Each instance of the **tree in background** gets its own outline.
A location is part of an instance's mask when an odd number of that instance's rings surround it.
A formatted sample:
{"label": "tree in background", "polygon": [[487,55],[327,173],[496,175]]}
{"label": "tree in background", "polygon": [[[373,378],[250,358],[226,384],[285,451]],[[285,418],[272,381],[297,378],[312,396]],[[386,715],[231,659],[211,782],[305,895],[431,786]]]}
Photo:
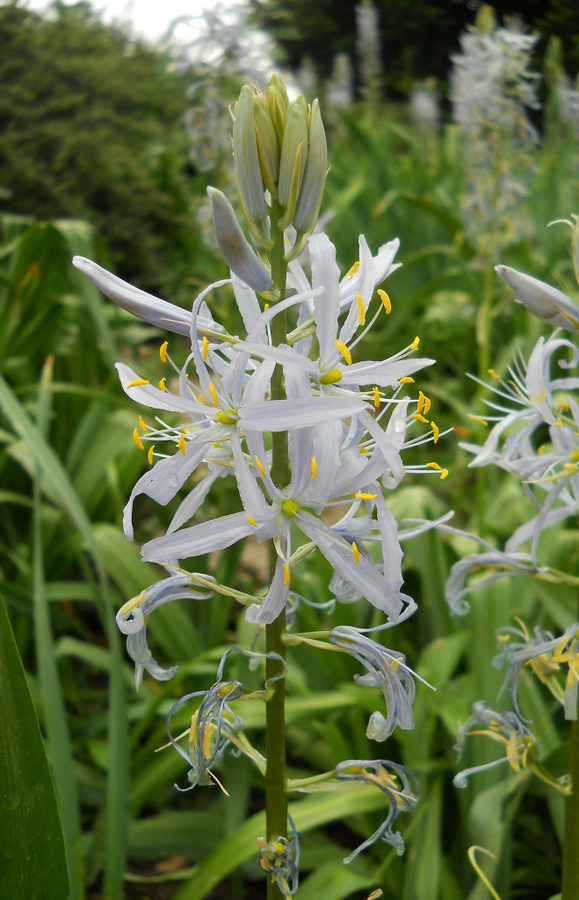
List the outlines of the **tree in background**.
{"label": "tree in background", "polygon": [[81,218],[91,222],[102,241],[101,254],[126,279],[134,278],[144,287],[158,291],[171,291],[183,278],[183,268],[196,249],[194,221],[190,213],[190,178],[187,155],[188,143],[182,120],[186,109],[186,83],[169,65],[169,57],[161,51],[132,40],[116,28],[102,24],[86,1],[70,7],[57,2],[44,17],[20,7],[16,1],[0,8],[0,134],[0,204],[4,211],[32,216],[38,219]]}
{"label": "tree in background", "polygon": [[[386,74],[385,83],[388,95],[408,94],[415,81],[433,76],[442,81],[447,79],[449,54],[458,51],[458,38],[466,26],[473,23],[479,3],[468,3],[464,0],[372,0],[379,14],[382,54]],[[330,77],[334,56],[347,51],[359,73],[359,63],[355,58],[356,29],[355,24],[355,10],[359,2],[350,0],[337,4],[330,0],[319,0],[315,5],[305,0],[251,0],[257,19],[273,36],[284,55],[287,65],[295,71],[305,57],[314,60],[321,79]],[[521,17],[526,25],[541,32],[545,41],[552,35],[558,35],[563,43],[565,68],[573,74],[579,72],[579,7],[575,0],[500,0],[491,4],[496,10],[498,18],[514,14]]]}

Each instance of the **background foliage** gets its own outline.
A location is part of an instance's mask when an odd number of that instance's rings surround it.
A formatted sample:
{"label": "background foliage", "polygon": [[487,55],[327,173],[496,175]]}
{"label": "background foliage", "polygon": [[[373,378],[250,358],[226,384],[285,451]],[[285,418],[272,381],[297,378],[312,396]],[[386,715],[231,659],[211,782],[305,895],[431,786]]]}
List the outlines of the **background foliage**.
{"label": "background foliage", "polygon": [[[222,264],[202,244],[197,212],[207,177],[187,171],[186,86],[161,52],[131,44],[121,33],[101,25],[83,4],[68,9],[59,4],[46,20],[11,4],[1,7],[0,182],[5,189],[0,227],[0,499],[0,583],[39,719],[59,805],[74,897],[211,897],[259,897],[264,888],[254,860],[262,803],[258,781],[242,759],[229,761],[223,774],[232,796],[215,791],[180,794],[186,776],[178,755],[155,751],[166,742],[164,716],[183,692],[207,688],[224,648],[251,640],[251,630],[226,601],[159,609],[150,621],[150,641],[159,662],[180,665],[175,679],[161,685],[146,679],[139,695],[113,619],[117,607],[155,580],[155,571],[121,535],[121,509],[145,462],[130,437],[136,423],[114,376],[113,362],[121,356],[155,375],[161,339],[99,296],[69,265],[73,254],[109,259],[121,275],[188,305],[199,286],[223,274]],[[397,648],[437,692],[418,688],[415,731],[396,734],[386,754],[417,772],[423,796],[416,813],[405,823],[406,857],[376,847],[345,870],[341,859],[383,819],[382,796],[367,793],[291,799],[296,821],[304,835],[300,900],[349,897],[359,900],[379,886],[389,900],[479,899],[486,895],[465,859],[469,844],[480,843],[497,853],[487,870],[502,897],[549,898],[558,888],[562,806],[529,778],[501,782],[491,773],[464,794],[453,789],[456,725],[467,718],[472,701],[499,690],[503,674],[489,668],[495,627],[514,614],[563,628],[572,620],[575,601],[567,590],[506,583],[476,592],[470,617],[453,620],[442,597],[450,563],[469,548],[427,533],[405,549],[405,584],[420,606],[416,617],[396,631]],[[480,440],[483,433],[467,414],[480,411],[480,389],[464,376],[478,365],[477,318],[484,298],[490,298],[489,344],[494,368],[503,373],[516,348],[527,351],[541,331],[483,265],[462,221],[463,150],[455,125],[426,133],[412,122],[405,105],[389,103],[374,114],[362,105],[334,117],[325,210],[335,213],[328,228],[346,270],[355,259],[359,231],[367,235],[371,248],[400,235],[402,269],[387,283],[394,310],[366,351],[369,357],[420,335],[425,353],[440,360],[420,387],[433,398],[440,427],[453,425],[459,439]],[[376,755],[363,733],[377,697],[354,686],[355,665],[337,653],[312,657],[298,647],[291,654],[288,736],[292,774],[303,776],[332,767],[339,759]],[[503,248],[500,260],[542,278],[576,296],[566,228],[546,223],[579,211],[578,139],[552,115],[546,117],[542,145],[534,149],[537,173],[524,208],[525,236]],[[434,517],[454,507],[457,524],[477,528],[498,546],[528,514],[525,499],[495,472],[488,477],[485,507],[477,506],[475,481],[454,435],[448,436],[437,458],[452,471],[447,481],[409,482],[391,498],[396,517]],[[552,721],[549,699],[529,680],[522,696],[528,714],[543,723],[545,755],[563,771],[566,729]],[[263,573],[258,547],[199,563],[247,592],[260,585]],[[575,530],[552,530],[545,552],[577,573],[579,547]],[[325,600],[329,573],[323,565],[301,569],[295,590]],[[143,500],[138,507],[139,536],[158,534],[172,514]],[[359,626],[374,624],[371,612],[354,606],[340,609],[340,621]],[[351,28],[318,21],[332,43],[352,39]],[[243,717],[252,735],[261,726],[261,708],[248,704]],[[413,73],[412,54],[386,62],[389,72]],[[211,496],[212,512],[229,512],[231,498],[220,490]],[[299,630],[315,629],[317,612],[302,610]],[[485,762],[489,750],[474,746],[464,764]],[[175,359],[187,354],[186,340],[171,339]],[[312,5],[296,21],[307,36]],[[568,6],[553,3],[548,15],[567,16]],[[224,290],[219,301],[227,311],[232,302]]]}

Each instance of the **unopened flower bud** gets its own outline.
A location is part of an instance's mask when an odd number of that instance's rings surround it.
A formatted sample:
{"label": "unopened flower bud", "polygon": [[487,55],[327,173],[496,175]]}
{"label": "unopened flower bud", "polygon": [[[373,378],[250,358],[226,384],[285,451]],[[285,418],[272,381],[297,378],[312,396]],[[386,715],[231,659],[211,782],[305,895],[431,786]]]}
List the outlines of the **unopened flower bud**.
{"label": "unopened flower bud", "polygon": [[275,200],[277,197],[277,184],[279,175],[280,151],[275,127],[267,111],[264,100],[260,95],[254,98],[254,110],[256,139],[262,177],[265,186]]}
{"label": "unopened flower bud", "polygon": [[267,214],[255,127],[254,100],[252,89],[246,85],[242,89],[234,111],[233,144],[236,183],[242,209],[250,229],[258,241],[262,242],[265,237],[262,224]]}
{"label": "unopened flower bud", "polygon": [[285,213],[278,225],[284,229],[292,220],[296,205],[307,159],[308,145],[307,103],[301,96],[290,108],[287,116],[281,153],[278,189],[278,201],[285,209]]}
{"label": "unopened flower bud", "polygon": [[579,331],[579,306],[560,290],[531,276],[519,272],[507,266],[500,265],[495,268],[498,275],[509,285],[516,295],[516,299],[538,318],[555,327],[559,327],[575,333]]}
{"label": "unopened flower bud", "polygon": [[293,218],[293,224],[298,234],[311,233],[315,226],[318,216],[324,188],[327,171],[327,143],[318,101],[314,99],[310,114],[308,152],[303,177]]}
{"label": "unopened flower bud", "polygon": [[287,113],[289,106],[289,102],[284,82],[280,76],[274,74],[270,84],[266,91],[266,108],[275,129],[278,141],[278,145],[280,152],[282,147]]}
{"label": "unopened flower bud", "polygon": [[269,273],[247,240],[236,218],[233,208],[223,193],[211,186],[207,190],[210,201],[216,239],[221,255],[231,270],[246,284],[254,290],[260,293],[270,289],[273,283]]}

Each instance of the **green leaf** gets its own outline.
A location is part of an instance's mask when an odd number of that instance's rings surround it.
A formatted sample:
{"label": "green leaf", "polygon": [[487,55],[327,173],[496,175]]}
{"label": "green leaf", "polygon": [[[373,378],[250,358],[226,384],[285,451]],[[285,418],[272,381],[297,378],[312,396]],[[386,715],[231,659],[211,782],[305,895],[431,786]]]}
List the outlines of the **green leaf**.
{"label": "green leaf", "polygon": [[[249,819],[235,832],[224,839],[198,868],[191,880],[180,889],[175,896],[175,900],[203,900],[211,890],[242,864],[257,853],[256,837],[265,834],[265,812],[260,812]],[[291,803],[289,807],[289,813],[295,821],[297,829],[302,834],[321,825],[353,815],[384,807],[385,799],[382,793],[362,786],[345,791],[326,794],[309,796],[304,800]]]}
{"label": "green leaf", "polygon": [[48,900],[62,900],[68,896],[69,884],[62,828],[41,734],[25,675],[3,600],[0,598],[0,729],[0,815],[3,831],[2,848],[0,852],[0,868],[2,872],[2,893],[6,898],[42,897]]}

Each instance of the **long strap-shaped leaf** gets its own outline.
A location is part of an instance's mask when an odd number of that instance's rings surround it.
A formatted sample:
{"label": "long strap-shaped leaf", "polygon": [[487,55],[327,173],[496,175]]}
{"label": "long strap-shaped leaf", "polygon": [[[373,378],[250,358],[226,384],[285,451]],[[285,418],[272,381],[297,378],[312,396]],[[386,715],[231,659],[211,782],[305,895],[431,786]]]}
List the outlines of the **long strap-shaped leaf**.
{"label": "long strap-shaped leaf", "polygon": [[126,851],[128,772],[128,748],[125,688],[123,678],[121,641],[115,622],[108,591],[105,571],[89,520],[65,468],[4,379],[0,375],[0,407],[14,429],[25,442],[42,477],[42,484],[46,493],[62,510],[85,540],[93,562],[100,588],[98,596],[100,614],[111,651],[112,665],[110,687],[110,701],[108,721],[109,757],[105,822],[105,840],[106,852],[103,897],[114,900],[121,897]]}
{"label": "long strap-shaped leaf", "polygon": [[69,895],[69,883],[63,834],[53,785],[44,749],[43,741],[23,668],[3,600],[0,598],[0,744],[0,811],[2,894],[8,898],[41,897],[51,900],[61,900]]}

